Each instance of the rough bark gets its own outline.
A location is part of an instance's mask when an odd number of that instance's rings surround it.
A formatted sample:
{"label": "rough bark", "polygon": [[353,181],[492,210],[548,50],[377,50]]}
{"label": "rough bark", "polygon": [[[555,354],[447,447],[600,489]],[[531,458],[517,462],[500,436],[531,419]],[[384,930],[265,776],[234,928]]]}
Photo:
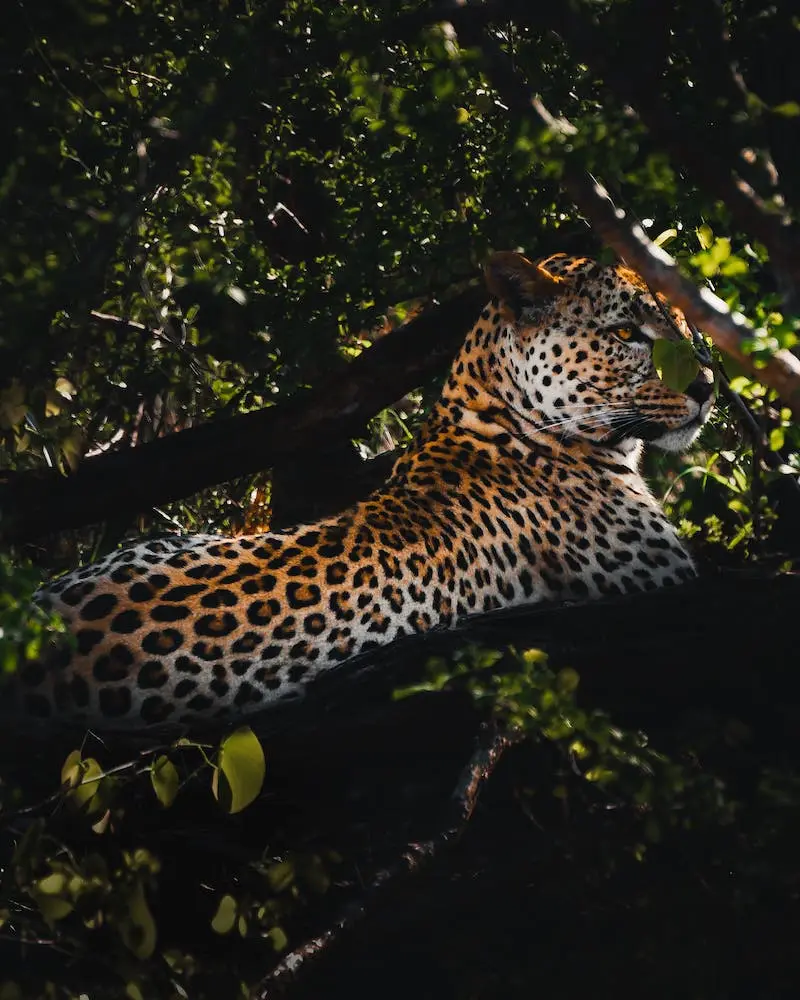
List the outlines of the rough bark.
{"label": "rough bark", "polygon": [[333,442],[362,433],[366,420],[434,375],[443,372],[488,295],[483,288],[473,287],[392,332],[350,364],[346,371],[309,392],[299,392],[284,404],[189,429],[139,447],[86,459],[74,474],[66,478],[51,469],[10,476],[0,486],[0,533],[7,542],[21,542],[56,531],[141,512],[233,478],[292,461],[298,453],[316,451]]}

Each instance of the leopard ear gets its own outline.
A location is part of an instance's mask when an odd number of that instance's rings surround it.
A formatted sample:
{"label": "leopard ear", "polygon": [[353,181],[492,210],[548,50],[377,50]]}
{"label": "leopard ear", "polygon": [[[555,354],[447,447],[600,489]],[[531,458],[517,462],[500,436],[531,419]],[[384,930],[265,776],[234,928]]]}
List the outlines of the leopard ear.
{"label": "leopard ear", "polygon": [[531,261],[518,252],[510,251],[503,251],[492,254],[484,268],[486,284],[491,295],[507,304],[518,317],[526,305],[533,305],[562,293],[566,285],[565,279],[552,274],[542,266]]}

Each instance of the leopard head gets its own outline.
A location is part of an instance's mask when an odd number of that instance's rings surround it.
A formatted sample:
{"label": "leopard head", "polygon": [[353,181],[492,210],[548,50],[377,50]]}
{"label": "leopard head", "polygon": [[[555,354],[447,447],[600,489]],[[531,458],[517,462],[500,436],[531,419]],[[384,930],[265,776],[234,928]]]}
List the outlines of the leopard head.
{"label": "leopard head", "polygon": [[657,373],[653,358],[654,343],[660,339],[691,342],[692,336],[682,313],[652,293],[638,274],[625,266],[603,266],[588,258],[577,258],[559,254],[534,262],[515,252],[494,253],[486,267],[487,286],[495,298],[504,333],[494,347],[503,361],[491,368],[504,402],[539,429],[549,429],[567,438],[576,437],[629,449],[642,439],[669,451],[683,450],[692,442],[707,419],[713,402],[713,373],[699,364],[680,391],[670,387]]}

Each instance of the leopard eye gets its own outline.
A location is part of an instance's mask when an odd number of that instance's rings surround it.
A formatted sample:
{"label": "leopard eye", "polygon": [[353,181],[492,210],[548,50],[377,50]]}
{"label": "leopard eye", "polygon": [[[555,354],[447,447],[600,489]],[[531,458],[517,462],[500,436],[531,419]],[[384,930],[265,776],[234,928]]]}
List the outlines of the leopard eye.
{"label": "leopard eye", "polygon": [[652,340],[635,327],[621,327],[610,330],[611,335],[623,342],[628,343],[632,342],[649,344]]}

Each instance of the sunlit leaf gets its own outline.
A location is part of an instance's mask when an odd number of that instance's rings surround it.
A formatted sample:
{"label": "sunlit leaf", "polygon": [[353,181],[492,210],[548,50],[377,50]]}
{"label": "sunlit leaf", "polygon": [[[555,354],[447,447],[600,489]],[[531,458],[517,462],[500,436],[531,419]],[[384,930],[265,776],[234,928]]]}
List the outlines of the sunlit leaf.
{"label": "sunlit leaf", "polygon": [[265,758],[260,742],[249,727],[242,727],[225,738],[220,745],[217,763],[212,779],[212,790],[219,803],[230,813],[237,813],[253,802],[260,792],[265,774]]}
{"label": "sunlit leaf", "polygon": [[226,894],[220,900],[215,914],[211,922],[212,929],[217,933],[223,935],[228,934],[233,928],[236,920],[237,912],[237,902],[233,896]]}
{"label": "sunlit leaf", "polygon": [[180,781],[177,769],[167,756],[162,755],[152,762],[150,771],[151,781],[156,795],[163,806],[168,807],[172,804],[179,789]]}

